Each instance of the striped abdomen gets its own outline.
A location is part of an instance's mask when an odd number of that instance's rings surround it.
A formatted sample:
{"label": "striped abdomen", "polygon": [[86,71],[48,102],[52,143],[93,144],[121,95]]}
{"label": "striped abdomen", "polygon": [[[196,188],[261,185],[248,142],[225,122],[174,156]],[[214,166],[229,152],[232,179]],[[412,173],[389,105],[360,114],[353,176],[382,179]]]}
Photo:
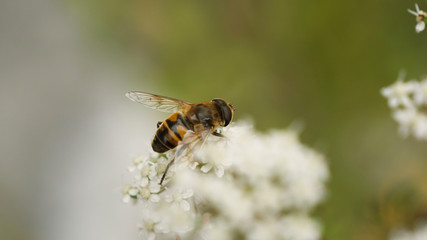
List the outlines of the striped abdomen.
{"label": "striped abdomen", "polygon": [[152,147],[155,152],[162,153],[175,148],[178,144],[184,137],[185,133],[190,129],[190,124],[186,118],[179,112],[175,112],[160,125],[158,129],[152,142]]}

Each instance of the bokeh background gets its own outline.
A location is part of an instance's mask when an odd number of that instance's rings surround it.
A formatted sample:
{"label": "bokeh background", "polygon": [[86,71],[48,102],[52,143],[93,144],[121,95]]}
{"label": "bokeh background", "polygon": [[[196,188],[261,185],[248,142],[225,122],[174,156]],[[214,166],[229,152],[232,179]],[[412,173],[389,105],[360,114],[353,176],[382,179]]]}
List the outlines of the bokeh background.
{"label": "bokeh background", "polygon": [[[147,151],[157,121],[167,116],[128,101],[123,94],[130,90],[141,90],[195,102],[220,97],[232,102],[237,109],[236,120],[251,118],[258,130],[286,128],[294,121],[304,122],[302,141],[327,155],[331,173],[328,199],[312,213],[323,225],[323,239],[387,239],[391,229],[401,226],[410,227],[419,220],[427,217],[427,143],[399,137],[385,100],[380,96],[380,89],[394,82],[401,70],[405,70],[408,78],[417,78],[426,74],[427,32],[415,33],[415,19],[405,9],[415,7],[413,1],[280,1],[228,1],[62,0],[1,0],[0,8],[0,238],[5,239],[138,239],[136,209],[120,203],[123,177],[132,155]],[[427,8],[427,1],[418,2],[422,10]]]}

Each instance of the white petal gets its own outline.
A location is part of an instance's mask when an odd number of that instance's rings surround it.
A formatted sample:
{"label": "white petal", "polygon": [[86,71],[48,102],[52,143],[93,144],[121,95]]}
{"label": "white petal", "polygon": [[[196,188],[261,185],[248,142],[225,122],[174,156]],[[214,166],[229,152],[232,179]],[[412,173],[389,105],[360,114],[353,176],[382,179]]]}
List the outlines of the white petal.
{"label": "white petal", "polygon": [[400,134],[404,137],[408,137],[409,133],[410,130],[408,126],[404,125],[400,125],[398,130]]}
{"label": "white petal", "polygon": [[389,87],[385,87],[387,88],[382,88],[381,90],[381,94],[385,97],[387,97],[391,95],[392,93],[392,89]]}
{"label": "white petal", "polygon": [[201,171],[205,173],[209,172],[212,168],[213,166],[210,164],[206,164],[201,167]]}
{"label": "white petal", "polygon": [[193,170],[200,164],[197,162],[193,162],[188,166]]}
{"label": "white petal", "polygon": [[150,186],[149,188],[151,193],[157,193],[159,192],[161,188],[159,184],[156,182],[151,182]]}
{"label": "white petal", "polygon": [[141,179],[140,185],[141,187],[145,187],[148,186],[149,180],[149,179],[145,177]]}
{"label": "white petal", "polygon": [[413,11],[414,10],[407,9],[409,13],[410,13],[415,16],[418,16],[417,12]]}
{"label": "white petal", "polygon": [[194,194],[192,189],[189,189],[185,190],[182,194],[182,196],[184,199],[189,198]]}
{"label": "white petal", "polygon": [[398,99],[394,98],[390,98],[388,102],[389,107],[392,108],[396,108],[399,106],[399,102]]}
{"label": "white petal", "polygon": [[416,32],[419,33],[425,29],[425,23],[424,21],[420,21],[416,26]]}
{"label": "white petal", "polygon": [[190,209],[190,205],[186,200],[182,200],[180,203],[180,207],[186,211],[189,211]]}
{"label": "white petal", "polygon": [[155,167],[154,165],[150,167],[150,169],[149,176],[152,177],[156,176],[157,174],[156,169],[157,163]]}
{"label": "white petal", "polygon": [[160,201],[160,199],[159,195],[155,194],[151,194],[150,199],[150,201],[156,203]]}
{"label": "white petal", "polygon": [[232,161],[229,159],[223,159],[222,163],[220,163],[224,166],[228,166],[227,167],[232,165]]}
{"label": "white petal", "polygon": [[148,233],[148,239],[146,240],[155,240],[156,236],[156,234],[152,232]]}
{"label": "white petal", "polygon": [[224,174],[224,167],[221,165],[215,167],[215,172],[217,176],[221,178]]}
{"label": "white petal", "polygon": [[166,222],[162,221],[161,223],[159,219],[159,222],[155,225],[154,230],[157,233],[166,233],[170,232],[169,226]]}
{"label": "white petal", "polygon": [[128,195],[126,195],[122,198],[122,202],[125,203],[129,203],[131,199],[132,198]]}
{"label": "white petal", "polygon": [[128,192],[130,196],[136,196],[138,194],[139,190],[135,188],[131,188]]}
{"label": "white petal", "polygon": [[411,99],[407,96],[403,97],[402,96],[401,102],[402,100],[402,104],[405,108],[412,109],[414,108],[414,105]]}
{"label": "white petal", "polygon": [[166,202],[172,202],[173,200],[172,196],[170,195],[166,195],[164,198]]}
{"label": "white petal", "polygon": [[427,116],[423,115],[425,114],[419,114],[421,115],[417,118],[415,124],[414,122],[414,127],[413,132],[414,136],[418,139],[426,139],[427,137]]}
{"label": "white petal", "polygon": [[417,13],[421,11],[420,10],[418,4],[415,4],[415,8],[417,12]]}
{"label": "white petal", "polygon": [[144,165],[141,163],[139,164],[135,167],[139,170],[141,170],[142,169]]}

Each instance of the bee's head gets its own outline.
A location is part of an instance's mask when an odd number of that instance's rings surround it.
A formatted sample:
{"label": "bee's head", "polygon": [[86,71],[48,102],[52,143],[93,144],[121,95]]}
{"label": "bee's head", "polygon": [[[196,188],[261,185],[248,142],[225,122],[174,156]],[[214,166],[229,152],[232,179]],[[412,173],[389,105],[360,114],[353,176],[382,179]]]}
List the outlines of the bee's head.
{"label": "bee's head", "polygon": [[230,104],[226,102],[222,99],[213,99],[212,101],[215,105],[222,116],[224,120],[224,127],[226,126],[232,121],[235,108]]}

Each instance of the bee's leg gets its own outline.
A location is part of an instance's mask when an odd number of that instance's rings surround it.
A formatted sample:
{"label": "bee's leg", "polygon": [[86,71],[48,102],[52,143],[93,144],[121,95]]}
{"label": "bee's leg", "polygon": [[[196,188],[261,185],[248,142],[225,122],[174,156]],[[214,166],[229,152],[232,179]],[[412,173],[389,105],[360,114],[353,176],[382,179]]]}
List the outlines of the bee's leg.
{"label": "bee's leg", "polygon": [[162,121],[158,121],[157,124],[157,128],[159,128],[162,123]]}
{"label": "bee's leg", "polygon": [[173,158],[168,164],[165,171],[162,176],[161,181],[160,179],[159,185],[163,185],[162,184],[165,178],[170,166],[174,163],[175,158]]}
{"label": "bee's leg", "polygon": [[218,130],[215,131],[211,134],[218,137],[226,137],[224,135],[218,132]]}

